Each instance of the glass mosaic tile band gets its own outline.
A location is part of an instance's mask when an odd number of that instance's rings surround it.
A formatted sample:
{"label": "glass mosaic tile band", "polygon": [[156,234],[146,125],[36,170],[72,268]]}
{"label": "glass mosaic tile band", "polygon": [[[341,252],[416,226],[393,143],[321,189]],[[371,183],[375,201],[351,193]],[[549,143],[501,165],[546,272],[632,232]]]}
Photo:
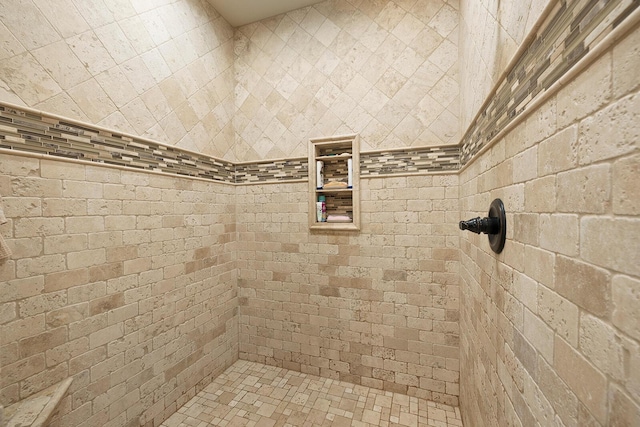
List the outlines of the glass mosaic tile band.
{"label": "glass mosaic tile band", "polygon": [[407,174],[429,172],[457,171],[459,168],[460,147],[456,146],[448,147],[431,147],[415,149],[408,149],[400,151],[392,150],[374,153],[361,153],[360,158],[360,176],[362,177],[395,174]]}
{"label": "glass mosaic tile band", "polygon": [[[92,127],[88,125],[67,121],[0,103],[0,148],[94,162],[175,175],[196,177],[221,182],[245,184],[265,182],[281,182],[308,178],[308,160],[304,158],[234,164],[230,162],[156,143]],[[363,153],[361,160],[361,176],[452,170],[457,170],[459,151],[458,147],[436,148],[391,150],[380,153]]]}
{"label": "glass mosaic tile band", "polygon": [[308,175],[308,162],[307,158],[299,158],[297,159],[292,159],[236,164],[235,182],[243,184],[266,182],[277,182],[307,179]]}
{"label": "glass mosaic tile band", "polygon": [[558,0],[553,8],[532,38],[528,47],[499,84],[494,95],[471,125],[462,139],[461,165],[465,165],[488,143],[511,122],[524,111],[535,98],[549,88],[640,5],[640,0]]}
{"label": "glass mosaic tile band", "polygon": [[113,165],[142,170],[162,172],[167,174],[202,178],[214,181],[233,183],[235,179],[235,167],[233,163],[159,144],[71,122],[67,122],[51,117],[0,104],[0,148]]}
{"label": "glass mosaic tile band", "polygon": [[[377,176],[403,174],[415,174],[429,172],[457,171],[459,167],[460,148],[456,146],[448,147],[432,147],[391,150],[380,152],[366,152],[360,154],[360,174],[362,178]],[[236,182],[240,184],[307,179],[308,175],[308,159],[304,158],[292,159],[241,164],[236,165]],[[346,176],[346,170],[338,173]]]}

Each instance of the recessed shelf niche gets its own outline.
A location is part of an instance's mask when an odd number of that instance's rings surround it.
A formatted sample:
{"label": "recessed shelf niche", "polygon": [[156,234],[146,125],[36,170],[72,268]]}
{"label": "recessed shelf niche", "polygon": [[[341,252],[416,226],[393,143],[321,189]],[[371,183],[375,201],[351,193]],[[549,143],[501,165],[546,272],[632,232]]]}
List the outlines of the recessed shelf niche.
{"label": "recessed shelf niche", "polygon": [[[354,231],[360,229],[360,179],[359,134],[347,135],[309,139],[309,226],[311,230],[339,230]],[[316,205],[320,196],[324,196],[326,204],[326,221],[318,221],[316,213]],[[322,188],[318,188],[318,161],[322,162]],[[352,186],[348,188],[349,163],[351,163]]]}

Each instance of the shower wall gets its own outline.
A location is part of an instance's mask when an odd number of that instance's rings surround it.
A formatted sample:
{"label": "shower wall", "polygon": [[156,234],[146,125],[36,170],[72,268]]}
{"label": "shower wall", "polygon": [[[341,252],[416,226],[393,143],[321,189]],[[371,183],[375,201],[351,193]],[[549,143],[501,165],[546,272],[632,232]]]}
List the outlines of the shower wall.
{"label": "shower wall", "polygon": [[235,34],[236,112],[234,119],[236,160],[243,161],[307,156],[308,138],[339,134],[360,133],[362,151],[417,146],[455,145],[459,142],[458,33],[458,0],[369,1],[329,0],[319,4],[238,28]]}
{"label": "shower wall", "polygon": [[310,232],[308,228],[308,183],[250,185],[237,187],[239,305],[240,309],[240,358],[457,405],[459,390],[459,345],[458,176],[444,175],[361,179],[362,229],[358,232]]}
{"label": "shower wall", "polygon": [[[238,187],[239,287],[241,321],[240,358],[247,359],[454,404],[458,403],[458,230],[457,175],[446,175],[361,179],[362,229],[359,233],[313,233],[308,230],[308,183],[250,185]],[[309,137],[360,132],[362,151],[405,147],[454,145],[459,141],[458,106],[458,1],[358,2],[332,0],[238,28],[235,37],[236,101],[237,112],[234,118],[236,158],[244,161],[307,156]]]}
{"label": "shower wall", "polygon": [[238,358],[235,187],[228,185],[134,171],[0,153],[0,195],[8,223],[0,226],[0,231],[13,251],[13,257],[0,265],[0,403],[5,407],[70,376],[74,380],[60,407],[60,414],[54,426],[116,426],[158,425]]}
{"label": "shower wall", "polygon": [[462,99],[460,113],[460,127],[461,135],[465,132],[484,102],[521,45],[536,23],[550,0],[529,0],[507,1],[491,0],[475,1],[461,0],[460,5],[460,38],[463,42],[459,44],[460,62],[460,88]]}
{"label": "shower wall", "polygon": [[0,10],[0,96],[2,100],[142,136],[183,148],[223,158],[227,155],[233,143],[232,117],[234,113],[233,30],[212,8],[206,0],[91,0],[5,0]]}
{"label": "shower wall", "polygon": [[486,236],[464,234],[461,240],[461,407],[466,426],[522,425],[611,426],[639,425],[640,419],[640,275],[638,252],[640,233],[640,195],[636,178],[640,170],[640,81],[637,77],[640,54],[640,31],[637,24],[630,34],[607,51],[463,170],[460,176],[460,203],[463,218],[485,215],[492,198],[502,197],[508,214],[508,238],[503,252],[499,256],[490,251]]}

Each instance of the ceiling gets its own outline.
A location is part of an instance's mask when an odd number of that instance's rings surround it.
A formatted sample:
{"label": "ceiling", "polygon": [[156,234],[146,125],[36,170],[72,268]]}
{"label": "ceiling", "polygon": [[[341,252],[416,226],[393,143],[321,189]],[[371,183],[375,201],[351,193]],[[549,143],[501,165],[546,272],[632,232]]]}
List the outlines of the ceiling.
{"label": "ceiling", "polygon": [[240,26],[283,13],[284,13],[324,1],[322,0],[208,0],[211,5],[234,27]]}

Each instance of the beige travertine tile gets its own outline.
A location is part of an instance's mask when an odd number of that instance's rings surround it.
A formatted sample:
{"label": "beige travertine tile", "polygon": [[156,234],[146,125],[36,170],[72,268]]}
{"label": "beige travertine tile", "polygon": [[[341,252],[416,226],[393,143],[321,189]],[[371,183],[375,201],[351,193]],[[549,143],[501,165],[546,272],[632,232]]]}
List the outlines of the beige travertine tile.
{"label": "beige travertine tile", "polygon": [[378,390],[367,387],[247,361],[238,361],[219,376],[208,386],[190,400],[161,425],[167,427],[205,423],[224,426],[243,425],[268,426],[281,424],[294,426],[311,425],[325,425],[340,426],[367,425],[382,426],[391,423],[406,426],[431,425],[444,426],[463,426],[459,411],[454,407],[426,400]]}
{"label": "beige travertine tile", "polygon": [[[635,125],[640,109],[640,95],[632,94],[599,111],[595,114],[584,119],[579,125],[579,132],[578,153],[580,165],[585,165],[633,152],[637,146],[637,142],[639,138],[639,131]],[[607,135],[615,135],[615,140],[611,141]]]}
{"label": "beige travertine tile", "polygon": [[[271,132],[261,123],[268,115],[261,113],[255,101],[262,102],[258,94],[275,92],[292,104],[273,111],[284,127],[296,135],[310,135],[314,125],[329,107],[334,116],[326,117],[332,123],[328,132],[338,132],[341,125],[347,131],[361,132],[364,137],[363,145],[375,148],[434,144],[454,141],[459,135],[457,109],[443,110],[457,99],[459,89],[456,83],[457,43],[453,28],[457,26],[457,14],[448,6],[430,4],[426,11],[419,7],[405,9],[393,1],[372,10],[365,3],[336,10],[323,4],[275,17],[271,27],[258,24],[241,27],[236,38],[236,64],[244,64],[237,68],[237,107],[245,114],[233,120],[241,138],[235,141],[234,157],[240,159],[264,158],[280,153],[298,153],[279,145]],[[438,89],[439,104],[426,94],[444,76]],[[317,98],[315,108],[308,108],[306,99]],[[252,108],[245,103],[249,93],[255,97]],[[275,34],[281,39],[276,48],[270,43]],[[430,130],[427,134],[417,127],[419,121]],[[330,82],[325,83],[323,75],[330,76]],[[246,49],[249,44],[259,51]],[[434,108],[439,108],[438,114],[433,114]],[[318,124],[317,131],[326,126]],[[357,40],[350,32],[359,35]],[[292,112],[293,118],[285,119]]]}
{"label": "beige travertine tile", "polygon": [[120,64],[136,56],[136,52],[126,38],[123,32],[116,22],[109,24],[95,29],[95,34],[109,53],[116,64]]}
{"label": "beige travertine tile", "polygon": [[618,388],[614,388],[612,393],[613,395],[611,399],[611,407],[612,415],[610,421],[610,425],[615,426],[633,425],[639,423],[640,423],[640,408],[628,395]]}
{"label": "beige travertine tile", "polygon": [[138,54],[143,54],[156,46],[145,26],[140,16],[134,15],[118,22],[118,24],[131,44]]}
{"label": "beige travertine tile", "polygon": [[[0,29],[5,40],[0,67],[5,73],[3,92],[6,100],[125,131],[152,136],[163,142],[174,143],[185,140],[182,145],[221,157],[229,152],[229,135],[233,143],[233,135],[228,129],[209,127],[205,118],[219,104],[233,99],[233,52],[229,41],[232,36],[228,26],[208,4],[182,2],[158,7],[137,7],[145,13],[139,12],[126,0],[111,4],[98,0],[86,3],[61,0],[54,6],[40,1],[27,3],[28,13],[16,3],[7,4],[4,10],[8,20]],[[180,86],[191,88],[195,79],[197,88],[207,88],[215,102],[198,113],[199,133],[190,136],[199,139],[194,143],[187,141],[186,136],[194,126],[191,122],[187,129],[177,129],[177,134],[167,135],[157,122],[186,102],[192,90],[168,98],[172,108],[158,112],[158,101],[152,110],[145,99],[154,117],[153,123],[141,125],[139,118],[147,114],[145,110],[125,106],[138,95],[155,88],[166,79],[174,77]],[[158,51],[159,46],[169,41],[181,47],[177,51],[180,64],[171,71]],[[88,81],[91,75],[98,78],[99,88],[93,81],[91,90],[79,90],[78,85]],[[27,52],[18,44],[17,39],[26,44]],[[33,29],[24,35],[25,26]],[[64,40],[56,33],[56,29],[63,35]],[[158,100],[166,106],[168,100]],[[146,27],[151,27],[152,37]]]}
{"label": "beige travertine tile", "polygon": [[[600,109],[609,102],[611,95],[611,53],[606,53],[590,66],[590,71],[587,73],[583,73],[566,86],[562,90],[558,95],[558,127],[562,128],[581,119],[586,116]],[[601,89],[596,91],[596,87]]]}
{"label": "beige travertine tile", "polygon": [[91,76],[87,70],[85,65],[81,63],[65,42],[62,40],[32,51],[34,56],[56,81],[62,89],[67,90],[89,79]]}
{"label": "beige travertine tile", "polygon": [[577,256],[579,252],[579,220],[577,215],[561,214],[551,214],[553,215],[542,214],[540,217],[540,247],[561,254],[569,256]]}
{"label": "beige travertine tile", "polygon": [[640,339],[640,320],[637,315],[638,311],[635,308],[638,302],[638,285],[637,280],[624,276],[615,276],[612,281],[612,300],[613,306],[612,321],[614,325],[630,336],[636,339]]}
{"label": "beige travertine tile", "polygon": [[116,110],[116,107],[106,93],[102,89],[95,79],[90,79],[76,86],[68,91],[71,97],[88,117],[94,122],[98,122]]}
{"label": "beige travertine tile", "polygon": [[0,14],[3,23],[25,47],[29,50],[44,46],[61,39],[56,31],[51,25],[43,13],[31,2],[23,2],[15,0],[8,1]]}
{"label": "beige travertine tile", "polygon": [[[556,188],[557,182],[557,177],[552,175],[542,178],[540,178],[527,182],[524,189],[525,195],[525,210],[531,212],[555,212],[558,204],[557,197],[558,189]],[[559,205],[564,205],[564,198],[561,204]],[[563,186],[560,189],[567,187]]]}
{"label": "beige travertine tile", "polygon": [[513,239],[524,244],[534,245],[538,245],[540,237],[540,215],[534,214],[514,214],[513,219]]}
{"label": "beige travertine tile", "polygon": [[580,168],[561,173],[557,175],[557,188],[558,210],[562,212],[591,213],[603,213],[608,210],[611,196],[611,169],[609,165],[599,165],[584,168]]}
{"label": "beige travertine tile", "polygon": [[625,350],[620,336],[614,328],[601,320],[588,314],[582,314],[580,320],[580,349],[583,355],[602,372],[620,381],[624,381],[626,376],[625,369],[624,352]]}
{"label": "beige travertine tile", "polygon": [[582,308],[598,316],[605,317],[609,317],[611,309],[611,277],[610,273],[603,269],[598,268],[592,265],[561,256],[556,257],[555,272],[555,284],[554,289],[560,294],[564,296]]}
{"label": "beige travertine tile", "polygon": [[587,410],[601,422],[606,418],[606,377],[592,366],[589,362],[574,349],[569,346],[563,339],[555,338],[553,365],[559,375],[572,389],[580,401],[586,406]]}
{"label": "beige travertine tile", "polygon": [[613,210],[615,214],[628,215],[638,215],[640,208],[638,205],[640,198],[640,194],[638,194],[638,186],[632,184],[640,171],[640,155],[636,155],[621,159],[613,163],[612,182],[612,196]]}
{"label": "beige travertine tile", "polygon": [[615,220],[606,218],[588,216],[581,219],[581,257],[593,264],[630,274],[639,275],[640,268],[636,262],[638,253],[630,249],[640,236],[640,222],[636,219],[624,219],[620,218]]}
{"label": "beige travertine tile", "polygon": [[106,2],[100,1],[79,2],[74,0],[74,3],[89,25],[94,28],[102,26],[110,23],[115,19],[113,14],[106,4]]}
{"label": "beige travertine tile", "polygon": [[[36,60],[30,52],[24,52],[15,56],[0,61],[0,74],[2,74],[4,83],[27,105],[35,105],[61,92],[60,86],[46,71]],[[24,76],[29,76],[29,80],[25,80]]]}
{"label": "beige travertine tile", "polygon": [[613,79],[613,95],[617,97],[623,96],[638,88],[638,81],[636,72],[638,63],[638,37],[640,37],[637,31],[631,33],[613,48],[613,65],[612,69]]}
{"label": "beige travertine tile", "polygon": [[541,142],[538,147],[538,172],[539,176],[543,176],[571,169],[577,167],[577,126],[573,125],[566,128],[546,140]]}
{"label": "beige travertine tile", "polygon": [[576,426],[578,406],[578,401],[575,395],[567,385],[558,375],[554,368],[546,362],[543,358],[538,358],[538,375],[540,388],[547,397],[549,401],[556,411],[563,423],[568,426]]}
{"label": "beige travertine tile", "polygon": [[577,306],[559,295],[543,286],[538,287],[538,314],[545,323],[555,330],[557,334],[566,340],[576,348],[578,344],[578,335],[579,311]]}
{"label": "beige travertine tile", "polygon": [[91,30],[66,39],[66,42],[81,62],[87,64],[87,68],[90,73],[95,76],[106,70],[111,68],[116,64],[107,51],[95,32]]}
{"label": "beige travertine tile", "polygon": [[8,28],[4,24],[0,24],[0,32],[3,42],[2,46],[0,48],[0,59],[3,59],[11,57],[21,53],[25,51],[25,48],[21,44],[14,36]]}

